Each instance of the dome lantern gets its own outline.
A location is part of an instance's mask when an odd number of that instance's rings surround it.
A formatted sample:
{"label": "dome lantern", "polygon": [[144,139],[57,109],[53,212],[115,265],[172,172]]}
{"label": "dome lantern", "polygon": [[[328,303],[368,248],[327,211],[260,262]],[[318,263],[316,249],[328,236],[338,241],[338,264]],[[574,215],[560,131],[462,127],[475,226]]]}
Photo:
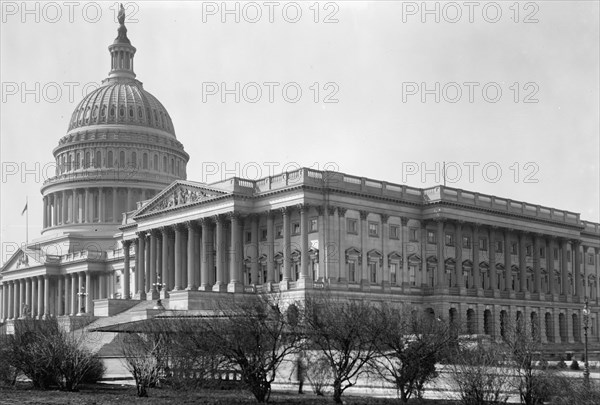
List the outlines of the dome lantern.
{"label": "dome lantern", "polygon": [[109,79],[116,78],[120,78],[135,79],[136,76],[133,69],[133,61],[136,50],[136,48],[132,46],[127,36],[127,29],[125,26],[125,11],[123,5],[121,4],[118,16],[118,20],[120,25],[118,29],[118,35],[114,42],[108,47],[111,55],[111,70],[109,73]]}

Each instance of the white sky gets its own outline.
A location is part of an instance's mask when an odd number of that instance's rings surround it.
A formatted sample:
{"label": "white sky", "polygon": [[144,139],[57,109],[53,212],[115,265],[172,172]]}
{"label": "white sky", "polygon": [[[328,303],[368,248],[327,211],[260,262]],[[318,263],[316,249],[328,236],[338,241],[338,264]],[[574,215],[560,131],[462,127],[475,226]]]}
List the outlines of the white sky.
{"label": "white sky", "polygon": [[[346,173],[425,188],[443,181],[434,175],[436,163],[453,162],[462,169],[462,175],[449,168],[447,185],[580,213],[585,220],[600,221],[599,138],[599,1],[515,2],[476,2],[470,23],[469,8],[463,3],[426,3],[431,10],[439,7],[439,23],[435,14],[423,15],[420,2],[322,2],[318,4],[279,2],[270,23],[269,6],[262,2],[252,4],[227,2],[229,8],[239,7],[239,24],[233,15],[223,15],[220,2],[126,2],[128,36],[136,48],[135,70],[145,89],[155,95],[171,113],[177,136],[191,157],[188,167],[188,180],[213,182],[235,174],[255,178],[301,166],[336,169]],[[41,184],[54,171],[52,152],[67,129],[68,121],[86,83],[99,83],[109,73],[109,46],[117,34],[114,2],[76,3],[71,17],[65,3],[28,3],[29,15],[20,2],[2,2],[0,71],[2,86],[1,121],[1,263],[14,244],[25,240],[25,217],[19,216],[29,196],[29,240],[39,236],[42,219]],[[203,96],[203,88],[214,82],[232,87],[257,82],[263,91],[261,100],[250,104],[255,88],[248,87],[238,104],[230,94],[223,103],[219,94]],[[285,83],[297,83],[303,94],[299,102],[291,103],[281,95]],[[413,82],[433,90],[440,83],[440,103],[434,102],[435,95],[407,94]],[[496,87],[503,91],[497,103],[486,101],[481,92],[486,83],[488,100],[495,97]],[[278,82],[272,104],[265,82]],[[337,103],[325,103],[323,98],[335,88]],[[448,102],[456,96],[456,82],[464,93],[457,103]],[[473,102],[469,102],[469,82],[475,82]],[[320,87],[317,103],[311,88],[316,81]],[[297,23],[286,22],[295,18],[298,6],[303,13]],[[258,5],[263,17],[251,24]],[[530,93],[537,103],[523,103]],[[421,177],[422,165],[433,173]],[[463,14],[458,22],[451,23],[459,10]],[[328,14],[338,22],[323,23]],[[74,98],[69,98],[69,86],[74,86]],[[539,21],[524,24],[525,16]],[[503,14],[492,24],[498,9]],[[294,97],[294,87],[289,87],[288,96]],[[314,22],[317,7],[319,23]],[[515,94],[515,81],[521,89]]]}

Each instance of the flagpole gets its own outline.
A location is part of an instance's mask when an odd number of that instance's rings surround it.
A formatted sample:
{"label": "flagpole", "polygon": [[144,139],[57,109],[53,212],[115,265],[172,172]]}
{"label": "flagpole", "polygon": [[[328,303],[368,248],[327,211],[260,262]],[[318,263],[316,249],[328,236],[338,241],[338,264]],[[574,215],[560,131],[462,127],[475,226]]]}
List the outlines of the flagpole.
{"label": "flagpole", "polygon": [[28,198],[26,195],[26,248],[28,244],[28,211],[29,213],[28,204]]}

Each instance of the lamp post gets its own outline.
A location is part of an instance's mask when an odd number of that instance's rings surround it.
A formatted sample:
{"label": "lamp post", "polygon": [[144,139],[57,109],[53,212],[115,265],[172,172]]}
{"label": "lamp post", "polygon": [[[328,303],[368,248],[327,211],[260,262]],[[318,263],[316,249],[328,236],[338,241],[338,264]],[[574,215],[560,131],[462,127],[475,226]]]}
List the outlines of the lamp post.
{"label": "lamp post", "polygon": [[85,298],[87,295],[85,286],[82,286],[80,292],[77,293],[78,297],[80,297],[80,300],[82,304],[80,310],[80,314],[85,314]]}
{"label": "lamp post", "polygon": [[160,297],[160,293],[163,287],[167,286],[166,285],[165,283],[161,283],[161,279],[160,274],[157,274],[157,281],[151,285],[158,291],[159,296],[153,309],[163,310],[165,309],[163,305],[162,304]]}
{"label": "lamp post", "polygon": [[589,373],[588,350],[588,337],[589,319],[590,311],[587,298],[586,296],[583,312],[583,318],[584,340],[584,354],[585,358],[584,367],[584,384],[587,389],[589,386],[589,377],[590,373]]}

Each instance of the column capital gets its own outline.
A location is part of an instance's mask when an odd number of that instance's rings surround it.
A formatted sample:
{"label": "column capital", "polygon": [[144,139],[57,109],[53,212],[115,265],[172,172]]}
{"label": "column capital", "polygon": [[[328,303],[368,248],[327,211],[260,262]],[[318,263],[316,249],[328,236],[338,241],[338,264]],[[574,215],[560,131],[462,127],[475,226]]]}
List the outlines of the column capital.
{"label": "column capital", "polygon": [[259,217],[259,214],[255,213],[248,213],[246,216],[246,220],[252,221],[256,219],[257,221]]}
{"label": "column capital", "polygon": [[242,218],[242,216],[240,212],[235,211],[231,211],[226,214],[229,219],[229,220],[233,221],[234,219],[237,221],[241,220]]}
{"label": "column capital", "polygon": [[296,207],[300,212],[301,213],[307,213],[310,208],[310,204],[306,203],[299,203],[301,204],[297,204]]}
{"label": "column capital", "polygon": [[266,218],[273,218],[275,213],[274,214],[274,210],[268,209],[264,211],[263,214],[264,216],[265,214]]}
{"label": "column capital", "polygon": [[194,231],[195,230],[199,227],[198,226],[197,222],[192,220],[193,221],[188,221],[184,222],[184,225],[186,229]]}
{"label": "column capital", "polygon": [[284,206],[286,207],[281,207],[278,209],[280,213],[284,216],[285,216],[289,215],[290,211],[290,207]]}
{"label": "column capital", "polygon": [[347,213],[347,208],[341,207],[337,206],[339,207],[336,207],[338,216],[341,218],[345,217],[346,211]]}
{"label": "column capital", "polygon": [[132,241],[130,240],[122,240],[121,242],[124,249],[126,249],[130,247]]}
{"label": "column capital", "polygon": [[321,205],[316,205],[315,208],[319,216],[323,216],[325,212],[325,208]]}
{"label": "column capital", "polygon": [[389,215],[384,213],[380,213],[382,214],[379,214],[381,219],[381,221],[384,225],[385,224],[387,223],[389,219]]}
{"label": "column capital", "polygon": [[183,223],[178,223],[173,225],[173,229],[176,231],[183,231],[187,229],[186,225]]}
{"label": "column capital", "polygon": [[400,217],[401,223],[401,225],[406,226],[408,224],[409,218],[407,217],[402,216]]}
{"label": "column capital", "polygon": [[580,246],[582,241],[579,239],[571,239],[570,242],[575,246],[573,247],[578,247]]}
{"label": "column capital", "polygon": [[145,231],[138,231],[140,232],[136,232],[137,237],[139,238],[137,239],[141,238],[145,238],[147,236],[147,232]]}
{"label": "column capital", "polygon": [[336,211],[336,207],[334,206],[327,206],[327,214],[330,216],[334,216]]}
{"label": "column capital", "polygon": [[361,220],[366,220],[368,216],[369,212],[370,211],[363,210],[359,210],[359,215]]}
{"label": "column capital", "polygon": [[197,220],[197,221],[200,226],[208,226],[212,224],[213,223],[213,219],[209,217],[204,217]]}
{"label": "column capital", "polygon": [[218,214],[213,216],[212,216],[211,220],[215,222],[215,224],[223,223],[224,218],[223,214]]}
{"label": "column capital", "polygon": [[448,218],[441,216],[437,216],[431,219],[437,223],[441,223],[449,221],[448,220]]}

